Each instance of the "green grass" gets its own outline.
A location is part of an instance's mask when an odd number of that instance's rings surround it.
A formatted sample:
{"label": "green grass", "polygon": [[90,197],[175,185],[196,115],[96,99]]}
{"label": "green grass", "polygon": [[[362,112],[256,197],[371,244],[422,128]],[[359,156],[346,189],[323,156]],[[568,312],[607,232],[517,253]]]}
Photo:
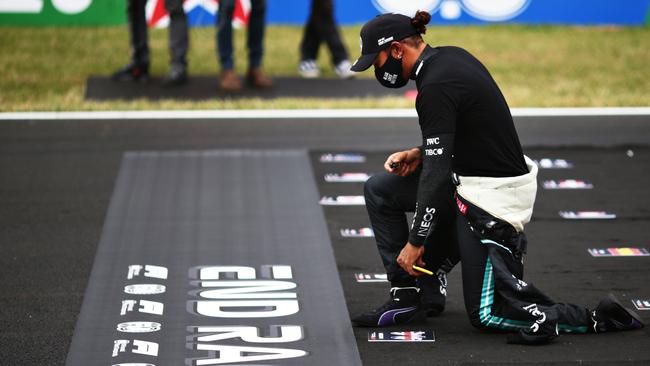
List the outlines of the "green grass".
{"label": "green grass", "polygon": [[[466,48],[484,62],[499,84],[512,107],[577,106],[650,106],[650,27],[582,27],[494,25],[465,27],[431,27],[425,39],[432,45],[456,45]],[[250,99],[238,100],[212,100],[200,102],[181,102],[170,100],[151,102],[146,100],[107,102],[88,102],[83,99],[86,78],[90,75],[106,75],[126,63],[129,57],[126,26],[93,28],[76,27],[66,28],[30,28],[0,27],[0,111],[55,110],[213,109],[250,108],[335,108],[412,107],[412,102],[403,98],[363,99],[310,99],[284,98],[273,100]],[[298,46],[302,33],[301,27],[272,26],[267,29],[265,68],[270,75],[297,75]],[[215,52],[215,29],[208,27],[191,29],[190,72],[194,74],[217,74],[219,70]],[[166,74],[168,62],[166,30],[153,30],[151,34],[152,74]],[[243,73],[246,67],[245,31],[236,31],[236,69]],[[358,56],[359,26],[341,28],[352,57]],[[322,47],[319,62],[325,75],[334,77],[327,50]],[[371,71],[359,77],[372,77]]]}

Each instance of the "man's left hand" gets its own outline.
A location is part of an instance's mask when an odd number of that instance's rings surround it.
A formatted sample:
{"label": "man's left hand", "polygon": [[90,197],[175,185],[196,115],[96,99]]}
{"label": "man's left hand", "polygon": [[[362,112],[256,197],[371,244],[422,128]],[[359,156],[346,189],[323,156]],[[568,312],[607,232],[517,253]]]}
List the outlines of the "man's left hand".
{"label": "man's left hand", "polygon": [[421,260],[425,250],[423,246],[418,247],[408,242],[397,257],[397,263],[407,272],[412,276],[416,277],[422,275],[422,273],[415,271],[412,267],[414,264],[422,267],[426,264]]}

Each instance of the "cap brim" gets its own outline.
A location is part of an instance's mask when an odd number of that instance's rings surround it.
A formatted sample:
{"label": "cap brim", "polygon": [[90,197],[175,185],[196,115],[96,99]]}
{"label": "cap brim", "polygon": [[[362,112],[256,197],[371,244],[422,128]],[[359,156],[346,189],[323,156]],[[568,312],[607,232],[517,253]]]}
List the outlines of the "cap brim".
{"label": "cap brim", "polygon": [[366,54],[361,56],[352,66],[350,70],[355,72],[359,72],[363,71],[367,69],[373,64],[378,53],[373,53],[375,54]]}

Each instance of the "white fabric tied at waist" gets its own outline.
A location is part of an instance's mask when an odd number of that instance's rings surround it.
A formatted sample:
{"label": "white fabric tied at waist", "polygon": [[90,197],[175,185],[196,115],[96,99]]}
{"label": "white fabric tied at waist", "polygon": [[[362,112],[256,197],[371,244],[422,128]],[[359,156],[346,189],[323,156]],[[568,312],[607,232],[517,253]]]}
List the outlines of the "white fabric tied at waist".
{"label": "white fabric tied at waist", "polygon": [[495,178],[493,177],[459,176],[460,185],[456,187],[458,195],[492,215],[509,223],[519,232],[523,231],[524,224],[528,223],[531,218],[537,190],[537,179],[538,167],[531,159],[524,155],[525,160],[529,173],[520,176]]}

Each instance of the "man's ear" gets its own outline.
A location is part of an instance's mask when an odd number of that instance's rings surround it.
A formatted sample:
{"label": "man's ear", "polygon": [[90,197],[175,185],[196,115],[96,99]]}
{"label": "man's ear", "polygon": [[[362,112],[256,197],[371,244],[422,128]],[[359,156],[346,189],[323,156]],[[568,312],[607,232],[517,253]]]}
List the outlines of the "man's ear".
{"label": "man's ear", "polygon": [[401,43],[396,41],[393,41],[390,46],[389,50],[392,57],[396,59],[401,59],[403,56],[403,47]]}

